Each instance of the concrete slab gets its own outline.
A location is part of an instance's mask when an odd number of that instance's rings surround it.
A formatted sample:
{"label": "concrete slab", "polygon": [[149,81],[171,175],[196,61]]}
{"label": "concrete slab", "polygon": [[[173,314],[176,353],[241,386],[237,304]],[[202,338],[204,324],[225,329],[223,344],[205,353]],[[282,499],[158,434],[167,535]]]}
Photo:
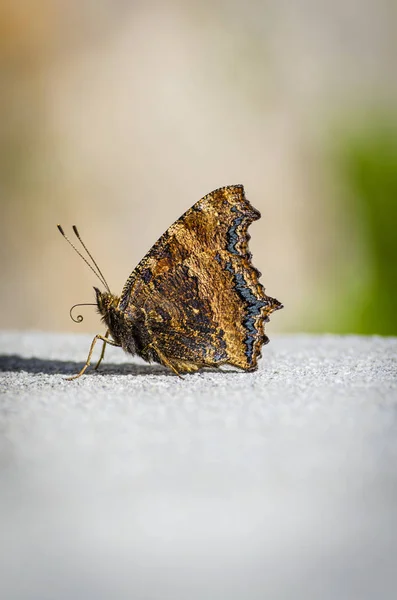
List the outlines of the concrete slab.
{"label": "concrete slab", "polygon": [[0,593],[1,599],[93,599],[175,600],[354,599],[397,598],[397,339],[303,335],[271,337],[257,373],[204,372],[179,379],[159,366],[149,366],[124,355],[120,349],[110,348],[100,373],[91,372],[75,382],[67,382],[64,376],[76,373],[86,358],[91,336],[3,332],[0,336]]}

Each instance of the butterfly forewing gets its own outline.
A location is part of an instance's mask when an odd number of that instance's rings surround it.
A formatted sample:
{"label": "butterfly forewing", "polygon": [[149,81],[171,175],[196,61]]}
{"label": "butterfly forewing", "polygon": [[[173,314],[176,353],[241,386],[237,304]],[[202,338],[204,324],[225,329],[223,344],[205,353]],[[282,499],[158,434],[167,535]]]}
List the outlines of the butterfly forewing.
{"label": "butterfly forewing", "polygon": [[218,189],[201,199],[167,230],[138,265],[125,284],[118,307],[129,317],[141,324],[143,345],[149,344],[180,370],[194,370],[203,366],[217,366],[229,363],[247,370],[255,369],[262,344],[267,341],[264,331],[264,321],[270,313],[281,306],[279,302],[267,296],[258,279],[261,274],[252,266],[248,243],[249,237],[247,230],[252,221],[260,218],[260,213],[246,200],[243,186],[237,185]]}

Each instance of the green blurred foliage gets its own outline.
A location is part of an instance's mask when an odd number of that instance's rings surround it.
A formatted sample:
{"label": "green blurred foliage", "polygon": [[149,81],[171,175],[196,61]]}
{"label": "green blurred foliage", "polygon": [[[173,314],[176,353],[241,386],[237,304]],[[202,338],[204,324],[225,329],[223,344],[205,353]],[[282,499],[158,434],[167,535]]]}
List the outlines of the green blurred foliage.
{"label": "green blurred foliage", "polygon": [[[352,209],[361,227],[368,253],[367,275],[357,297],[352,297],[345,307],[346,313],[342,328],[347,331],[365,334],[397,335],[397,141],[397,122],[393,119],[377,118],[371,120],[371,124],[359,129],[356,134],[347,134],[337,153],[337,170],[348,191]],[[354,282],[350,283],[354,290]]]}

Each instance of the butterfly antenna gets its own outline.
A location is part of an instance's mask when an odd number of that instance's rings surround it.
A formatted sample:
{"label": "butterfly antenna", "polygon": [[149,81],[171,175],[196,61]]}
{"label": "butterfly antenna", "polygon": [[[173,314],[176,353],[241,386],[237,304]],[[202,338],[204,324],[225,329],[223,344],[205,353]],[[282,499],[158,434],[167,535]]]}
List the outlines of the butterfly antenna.
{"label": "butterfly antenna", "polygon": [[[60,232],[65,239],[82,259],[92,271],[101,282],[106,288],[109,293],[110,293],[110,289],[103,276],[99,270],[100,276],[97,272],[83,255],[76,247],[66,235],[64,232],[62,227],[58,223],[57,227]],[[98,268],[95,262],[94,260],[94,265]],[[90,254],[88,255],[92,258]]]}
{"label": "butterfly antenna", "polygon": [[89,251],[81,238],[77,228],[74,224],[72,227],[74,232],[76,236],[91,259],[97,270],[102,279],[103,282],[108,292],[111,293],[108,285],[104,276],[99,267],[97,263],[90,252]]}

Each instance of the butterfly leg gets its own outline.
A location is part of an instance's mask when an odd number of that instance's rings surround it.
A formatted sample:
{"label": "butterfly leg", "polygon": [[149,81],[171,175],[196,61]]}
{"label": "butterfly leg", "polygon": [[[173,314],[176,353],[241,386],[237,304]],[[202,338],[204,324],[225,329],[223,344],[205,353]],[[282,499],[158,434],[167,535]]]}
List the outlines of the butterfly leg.
{"label": "butterfly leg", "polygon": [[148,323],[146,319],[146,326],[152,340],[145,348],[145,354],[149,348],[153,348],[156,353],[161,364],[171,369],[180,379],[184,379],[175,367],[159,349],[154,339],[153,333]]}
{"label": "butterfly leg", "polygon": [[70,381],[76,379],[83,375],[90,364],[91,359],[92,355],[95,345],[98,340],[102,340],[105,344],[107,343],[114,346],[119,346],[119,344],[108,338],[99,334],[94,337],[94,338],[91,345],[87,359],[86,363],[85,364],[79,373],[71,377],[66,378]]}
{"label": "butterfly leg", "polygon": [[162,365],[172,370],[180,379],[184,379],[182,376],[175,367],[167,358],[158,348],[156,344],[152,341],[146,348],[152,347],[155,351]]}
{"label": "butterfly leg", "polygon": [[[98,370],[99,367],[104,357],[105,353],[106,346],[106,342],[103,341],[103,344],[101,354],[99,359],[94,368],[94,370]],[[109,328],[106,332],[104,337],[107,338],[110,332]]]}
{"label": "butterfly leg", "polygon": [[163,365],[171,369],[179,378],[183,380],[184,379],[182,376],[171,362],[162,354],[155,348],[158,355]]}

